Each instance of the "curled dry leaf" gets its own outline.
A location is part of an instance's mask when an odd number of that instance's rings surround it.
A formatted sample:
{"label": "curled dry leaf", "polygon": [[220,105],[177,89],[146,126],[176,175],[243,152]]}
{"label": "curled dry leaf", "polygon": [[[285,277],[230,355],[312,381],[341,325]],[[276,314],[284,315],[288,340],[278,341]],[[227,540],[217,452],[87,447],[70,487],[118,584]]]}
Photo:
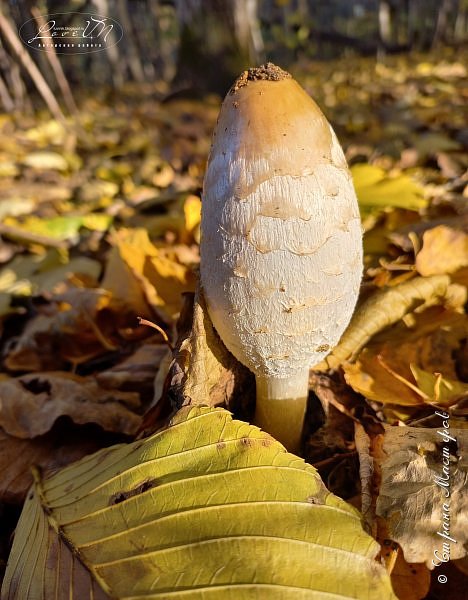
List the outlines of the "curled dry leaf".
{"label": "curled dry leaf", "polygon": [[381,472],[378,460],[382,453],[381,448],[384,439],[383,433],[368,435],[361,423],[355,423],[355,443],[359,455],[361,490],[361,511],[366,522],[368,529],[381,545],[381,558],[391,576],[392,586],[399,600],[421,600],[426,597],[430,584],[430,573],[425,565],[406,561],[399,545],[389,538],[388,528],[384,520],[376,517],[376,503],[381,482]]}
{"label": "curled dry leaf", "polygon": [[441,403],[448,406],[457,402],[466,391],[466,385],[458,381],[454,355],[468,333],[465,315],[439,307],[431,307],[422,313],[415,315],[409,326],[402,322],[374,339],[360,354],[356,362],[343,364],[346,381],[353,389],[369,399],[385,404],[404,406],[420,406],[426,403]]}
{"label": "curled dry leaf", "polygon": [[18,378],[12,378],[0,381],[0,425],[7,433],[20,438],[31,438],[45,433],[51,429],[55,421],[61,416],[66,415],[78,424],[93,423],[100,425],[104,430],[124,433],[130,435],[136,432],[142,418],[135,412],[140,406],[139,394],[132,392],[110,391],[101,388],[93,378],[86,378],[66,373],[42,373],[25,375]]}
{"label": "curled dry leaf", "polygon": [[352,360],[374,335],[403,318],[405,314],[428,307],[435,304],[442,304],[451,297],[450,277],[444,275],[440,275],[426,278],[418,277],[406,282],[376,292],[357,309],[339,343],[328,357],[314,369],[318,370],[325,370],[329,368],[336,368],[346,361]]}
{"label": "curled dry leaf", "polygon": [[[406,560],[411,563],[425,563],[431,569],[439,563],[436,556],[441,556],[444,542],[449,544],[449,559],[463,558],[468,552],[468,465],[466,461],[466,452],[468,444],[468,431],[444,428],[444,419],[440,416],[440,427],[435,429],[385,426],[385,431],[379,443],[374,442],[371,447],[372,461],[381,478],[376,501],[376,514],[385,520],[389,537],[401,546]],[[454,438],[455,442],[448,438],[445,432]],[[372,491],[368,484],[367,489]]]}
{"label": "curled dry leaf", "polygon": [[423,240],[422,247],[416,258],[416,267],[419,273],[424,276],[428,276],[454,272],[461,268],[468,266],[468,233],[461,230],[449,227],[445,225],[440,225],[423,233]]}
{"label": "curled dry leaf", "polygon": [[231,406],[235,384],[248,386],[248,382],[252,380],[252,376],[229,352],[220,339],[212,324],[208,314],[202,292],[198,289],[194,299],[192,323],[188,330],[179,342],[176,351],[176,357],[169,374],[171,387],[176,399],[177,406],[202,404],[213,406],[223,405]]}

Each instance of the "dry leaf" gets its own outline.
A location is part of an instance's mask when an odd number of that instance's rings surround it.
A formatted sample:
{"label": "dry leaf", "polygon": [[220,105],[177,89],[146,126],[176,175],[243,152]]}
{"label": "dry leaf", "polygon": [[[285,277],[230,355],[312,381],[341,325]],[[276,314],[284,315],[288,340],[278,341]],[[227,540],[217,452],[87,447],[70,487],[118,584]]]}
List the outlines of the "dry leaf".
{"label": "dry leaf", "polygon": [[110,291],[118,298],[124,301],[142,316],[149,316],[149,306],[153,307],[156,311],[165,321],[170,322],[179,313],[182,302],[181,293],[194,290],[195,278],[190,269],[171,258],[167,257],[165,253],[152,244],[146,231],[142,229],[122,229],[113,233],[110,240],[113,247],[102,283],[102,287]]}
{"label": "dry leaf", "polygon": [[0,425],[7,433],[20,438],[29,438],[44,434],[51,429],[55,421],[61,416],[66,415],[78,424],[95,423],[101,426],[104,430],[124,433],[130,435],[137,431],[142,418],[134,412],[140,405],[139,395],[134,392],[108,391],[101,388],[93,378],[86,378],[66,373],[38,373],[0,381]]}
{"label": "dry leaf", "polygon": [[391,573],[391,578],[392,586],[398,600],[421,600],[425,599],[429,591],[431,578],[429,569],[424,564],[416,563],[409,563],[405,561],[403,554],[400,548],[399,549],[395,564]]}
{"label": "dry leaf", "polygon": [[424,276],[428,276],[454,272],[463,267],[468,266],[468,234],[461,230],[452,228],[445,225],[440,225],[424,232],[422,248],[416,257],[416,267],[420,274]]}
{"label": "dry leaf", "polygon": [[117,389],[127,391],[137,391],[141,394],[144,392],[152,391],[155,377],[159,369],[161,362],[166,355],[168,347],[164,344],[155,344],[145,343],[139,347],[128,357],[114,366],[95,375],[97,381],[101,387],[108,389]]}
{"label": "dry leaf", "polygon": [[171,386],[178,399],[178,406],[185,405],[208,405],[213,406],[228,405],[233,393],[236,373],[246,373],[244,369],[225,347],[215,330],[209,318],[202,292],[198,290],[195,297],[193,311],[193,319],[190,331],[178,346],[175,360],[170,373]]}
{"label": "dry leaf", "polygon": [[[329,368],[336,368],[345,361],[352,360],[374,335],[403,318],[407,314],[416,310],[420,311],[435,304],[442,304],[449,301],[453,289],[448,276],[441,275],[425,278],[419,277],[392,287],[377,291],[358,308],[352,318],[338,345],[324,361],[315,367],[316,370],[325,370]],[[466,296],[460,299],[461,307],[466,300]]]}
{"label": "dry leaf", "polygon": [[385,427],[382,448],[382,455],[379,459],[382,479],[376,506],[377,515],[385,519],[391,538],[400,544],[407,562],[424,563],[431,569],[441,562],[438,558],[447,547],[442,544],[448,544],[450,559],[463,558],[468,552],[468,465],[466,458],[468,443],[468,434],[467,430],[446,429],[443,422],[449,423],[442,415],[438,429],[398,427]]}
{"label": "dry leaf", "polygon": [[[120,332],[136,324],[136,316],[114,298],[107,290],[69,287],[64,293],[54,295],[50,301],[39,303],[37,309],[38,315],[28,321],[21,335],[12,342],[5,360],[5,365],[10,371],[50,371],[66,368],[68,364],[78,365],[106,352],[118,350],[122,339]],[[143,331],[135,335],[143,335]]]}
{"label": "dry leaf", "polygon": [[31,468],[35,466],[40,468],[43,473],[50,473],[95,451],[102,447],[104,435],[92,437],[85,436],[83,429],[67,427],[62,421],[58,426],[46,434],[32,439],[21,439],[10,435],[0,428],[0,471],[2,475],[0,479],[0,500],[9,504],[21,504],[24,500],[27,492],[33,482]]}
{"label": "dry leaf", "polygon": [[[459,348],[468,331],[465,315],[439,307],[431,307],[422,313],[414,316],[414,321],[408,325],[401,323],[376,337],[360,354],[357,362],[343,364],[346,382],[356,391],[362,394],[367,398],[381,403],[403,406],[416,406],[435,401],[434,388],[429,389],[426,380],[420,386],[415,375],[419,369],[430,374],[435,372],[442,373],[445,382],[441,388],[445,402],[455,403],[464,387],[457,379],[455,360],[453,355]],[[452,392],[447,388],[453,380]],[[423,382],[421,374],[419,381]]]}
{"label": "dry leaf", "polygon": [[468,397],[468,384],[463,382],[445,377],[440,373],[431,373],[419,368],[415,365],[410,364],[410,368],[415,380],[420,390],[426,394],[430,398],[433,403],[441,406],[448,407]]}

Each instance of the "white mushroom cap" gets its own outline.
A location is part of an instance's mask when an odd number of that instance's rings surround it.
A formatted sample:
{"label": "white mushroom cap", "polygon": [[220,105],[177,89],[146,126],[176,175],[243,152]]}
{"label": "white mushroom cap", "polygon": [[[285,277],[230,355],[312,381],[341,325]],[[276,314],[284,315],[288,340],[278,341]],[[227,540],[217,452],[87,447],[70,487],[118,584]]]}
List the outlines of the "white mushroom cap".
{"label": "white mushroom cap", "polygon": [[351,317],[357,299],[362,270],[362,233],[357,200],[344,155],[334,132],[317,105],[287,73],[270,64],[245,72],[237,81],[223,102],[206,171],[202,204],[201,279],[210,317],[223,342],[236,358],[260,377],[289,378],[321,361],[338,342]]}

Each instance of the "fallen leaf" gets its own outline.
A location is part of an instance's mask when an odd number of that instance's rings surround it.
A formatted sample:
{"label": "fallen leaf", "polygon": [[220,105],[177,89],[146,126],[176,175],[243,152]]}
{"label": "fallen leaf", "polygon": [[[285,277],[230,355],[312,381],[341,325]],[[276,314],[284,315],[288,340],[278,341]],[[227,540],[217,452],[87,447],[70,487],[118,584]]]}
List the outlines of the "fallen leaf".
{"label": "fallen leaf", "polygon": [[54,170],[66,172],[69,167],[67,162],[63,156],[55,152],[47,151],[37,151],[31,153],[24,158],[23,163],[25,166],[40,170]]}
{"label": "fallen leaf", "polygon": [[170,322],[179,314],[182,302],[182,292],[193,291],[195,284],[195,278],[190,269],[173,259],[168,257],[150,241],[147,232],[142,229],[121,229],[111,235],[111,242],[113,247],[102,284],[105,289],[112,291],[115,296],[122,299],[136,310],[140,310],[141,316],[148,316],[148,304],[166,321]]}
{"label": "fallen leaf", "polygon": [[192,321],[186,334],[182,336],[176,348],[175,359],[170,371],[169,378],[173,397],[178,408],[185,405],[190,405],[231,406],[235,384],[245,385],[250,373],[228,351],[220,339],[210,320],[202,292],[198,289],[194,300]]}
{"label": "fallen leaf", "polygon": [[26,494],[33,482],[32,466],[39,467],[44,474],[53,472],[97,450],[103,446],[104,432],[99,430],[101,435],[89,436],[84,433],[90,433],[83,429],[67,427],[62,421],[47,434],[30,439],[21,439],[8,434],[0,427],[0,471],[3,475],[0,479],[0,501],[10,504],[23,504]]}
{"label": "fallen leaf", "polygon": [[[412,379],[406,357],[403,352],[394,356],[392,344],[376,350],[364,348],[356,362],[343,365],[346,381],[355,391],[360,393],[369,400],[376,401],[383,404],[396,404],[400,406],[419,406],[430,399],[418,393],[417,387]],[[389,370],[389,360],[384,351],[390,352],[393,359],[391,370]],[[400,379],[405,379],[406,374],[408,384]],[[408,383],[412,384],[412,388]]]}
{"label": "fallen leaf", "polygon": [[104,198],[114,198],[119,191],[119,187],[115,182],[105,181],[99,179],[95,179],[86,183],[79,189],[79,197],[82,202],[87,202],[92,203],[101,201]]}
{"label": "fallen leaf", "polygon": [[5,225],[15,228],[19,237],[23,231],[25,234],[29,233],[59,241],[76,241],[79,230],[83,227],[94,230],[103,231],[107,230],[112,221],[112,216],[101,214],[94,214],[86,216],[62,216],[49,219],[43,219],[33,216],[29,216],[24,221],[19,221],[10,217],[4,220]]}
{"label": "fallen leaf", "polygon": [[351,167],[351,172],[353,179],[360,206],[366,213],[376,208],[381,209],[388,207],[398,207],[406,209],[417,210],[426,207],[428,202],[424,197],[424,191],[422,187],[407,175],[401,174],[392,177],[387,175],[384,170],[373,165],[365,164],[356,164]]}
{"label": "fallen leaf", "polygon": [[122,361],[110,368],[95,374],[96,380],[100,386],[106,389],[115,389],[127,391],[138,391],[141,395],[144,391],[152,393],[154,381],[159,369],[161,362],[166,355],[167,347],[165,344],[157,344],[145,343],[137,348],[136,351]]}
{"label": "fallen leaf", "polygon": [[[463,558],[468,552],[468,539],[466,533],[468,529],[468,489],[467,485],[468,465],[465,458],[468,441],[468,431],[450,429],[449,434],[456,439],[456,445],[445,444],[443,435],[438,434],[439,430],[445,431],[441,417],[439,429],[385,426],[380,464],[382,479],[376,506],[377,514],[385,520],[388,526],[390,537],[402,547],[406,561],[413,563],[425,563],[431,570],[435,566],[432,561],[439,563],[434,553],[442,554],[443,542],[449,543],[449,554],[451,559]],[[445,533],[457,542],[450,542],[437,532]],[[444,471],[445,459],[449,463],[447,476]]]}
{"label": "fallen leaf", "polygon": [[429,397],[433,403],[441,406],[448,407],[460,401],[464,398],[468,398],[468,384],[457,380],[445,377],[440,373],[431,373],[417,367],[416,365],[410,364],[410,368],[419,389]]}
{"label": "fallen leaf", "polygon": [[9,348],[4,361],[7,368],[14,371],[32,371],[55,370],[66,367],[68,363],[77,365],[110,350],[116,350],[120,339],[119,328],[128,327],[136,318],[107,291],[100,289],[77,288],[70,286],[64,293],[54,295],[47,303],[42,303],[38,308],[38,314],[27,322],[23,332],[14,341]]}
{"label": "fallen leaf", "polygon": [[[89,570],[76,573],[66,592],[81,597],[90,595],[91,576],[109,596],[118,598],[145,597],[177,598],[182,593],[201,598],[200,593],[218,598],[272,597],[272,592],[278,599],[335,596],[382,600],[396,599],[384,568],[374,560],[379,545],[363,530],[359,514],[350,505],[327,491],[314,468],[289,453],[267,434],[245,423],[234,421],[227,411],[192,406],[179,412],[169,428],[146,439],[100,451],[44,480],[37,472],[35,486],[26,502],[18,525],[2,589],[3,599],[32,600],[31,590],[41,589],[47,597],[57,596],[57,586],[70,578],[70,567],[57,579],[57,563],[64,551],[73,566],[76,559]],[[63,538],[67,541],[59,553],[57,547]]]}
{"label": "fallen leaf", "polygon": [[450,277],[443,275],[425,278],[418,277],[406,282],[376,292],[361,304],[355,312],[348,327],[344,333],[339,343],[327,358],[314,368],[318,370],[325,370],[329,368],[336,368],[341,364],[357,356],[359,352],[375,334],[403,318],[405,314],[436,304],[442,304],[450,295]]}
{"label": "fallen leaf", "polygon": [[0,381],[0,426],[9,434],[22,439],[35,437],[47,433],[59,417],[65,415],[71,418],[76,424],[96,423],[105,430],[123,433],[129,435],[135,433],[141,421],[140,416],[135,412],[140,406],[139,394],[133,392],[109,391],[100,387],[93,377],[86,378],[62,372],[56,373],[51,372],[25,375]]}
{"label": "fallen leaf", "polygon": [[[342,365],[347,383],[356,391],[362,394],[367,398],[381,403],[402,406],[419,406],[435,401],[434,396],[435,377],[430,375],[430,382],[423,378],[424,373],[441,372],[446,383],[440,387],[443,399],[450,403],[456,403],[466,386],[457,380],[456,368],[454,354],[468,333],[465,315],[439,307],[432,307],[417,315],[410,324],[401,323],[378,336],[363,349],[354,363],[347,362]],[[450,394],[450,386],[454,392]]]}
{"label": "fallen leaf", "polygon": [[391,573],[391,578],[392,586],[398,600],[424,600],[429,592],[431,578],[429,569],[424,564],[416,563],[410,563],[405,560],[400,548],[399,550],[395,565]]}
{"label": "fallen leaf", "polygon": [[194,237],[197,242],[199,242],[199,227],[201,219],[201,201],[198,196],[190,195],[185,199],[184,206],[185,225],[186,237],[186,241],[190,241],[190,236]]}
{"label": "fallen leaf", "polygon": [[461,230],[452,228],[445,225],[440,225],[424,232],[422,247],[416,258],[416,267],[421,275],[426,276],[436,275],[446,273],[452,273],[463,267],[468,266],[468,234]]}

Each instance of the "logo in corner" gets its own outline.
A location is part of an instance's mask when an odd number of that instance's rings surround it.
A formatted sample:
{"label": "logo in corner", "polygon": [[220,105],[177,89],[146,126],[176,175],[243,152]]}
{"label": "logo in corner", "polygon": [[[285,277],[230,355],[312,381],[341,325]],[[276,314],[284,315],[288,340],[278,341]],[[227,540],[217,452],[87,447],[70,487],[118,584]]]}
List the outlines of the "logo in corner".
{"label": "logo in corner", "polygon": [[27,47],[44,52],[54,51],[58,54],[83,54],[102,51],[119,43],[123,36],[123,29],[118,21],[110,17],[87,13],[58,13],[43,16],[38,19],[30,19],[21,26],[19,30],[20,38]]}

